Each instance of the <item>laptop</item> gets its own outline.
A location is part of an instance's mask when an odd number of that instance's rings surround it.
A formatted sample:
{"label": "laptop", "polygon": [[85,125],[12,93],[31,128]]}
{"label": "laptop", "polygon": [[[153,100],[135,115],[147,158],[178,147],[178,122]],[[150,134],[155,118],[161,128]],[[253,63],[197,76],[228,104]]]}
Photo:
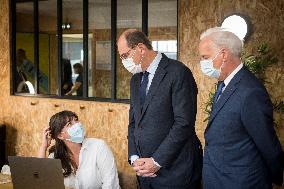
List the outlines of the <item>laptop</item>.
{"label": "laptop", "polygon": [[64,189],[64,179],[63,177],[61,161],[58,159],[43,158],[27,157],[13,156],[9,156],[8,159],[10,167],[11,174],[13,186],[14,189]]}

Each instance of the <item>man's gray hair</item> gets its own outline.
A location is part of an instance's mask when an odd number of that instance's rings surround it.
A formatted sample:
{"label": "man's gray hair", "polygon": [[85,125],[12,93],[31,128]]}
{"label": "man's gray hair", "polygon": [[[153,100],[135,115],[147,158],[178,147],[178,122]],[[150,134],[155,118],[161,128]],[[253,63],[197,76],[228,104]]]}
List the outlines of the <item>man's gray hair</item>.
{"label": "man's gray hair", "polygon": [[217,48],[222,49],[220,48],[225,48],[229,50],[232,54],[238,57],[241,57],[241,54],[243,46],[243,41],[236,35],[232,32],[231,33],[228,29],[219,27],[215,27],[213,28],[207,29],[206,31],[201,34],[200,39],[201,40],[206,37],[210,37],[209,38]]}

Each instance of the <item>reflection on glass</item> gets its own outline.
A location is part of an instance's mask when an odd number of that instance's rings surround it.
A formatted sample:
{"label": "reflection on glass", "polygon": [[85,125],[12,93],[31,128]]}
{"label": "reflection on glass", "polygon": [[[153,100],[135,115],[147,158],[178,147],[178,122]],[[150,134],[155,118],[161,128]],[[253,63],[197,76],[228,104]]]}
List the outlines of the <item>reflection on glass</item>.
{"label": "reflection on glass", "polygon": [[62,88],[63,94],[68,95],[82,96],[82,93],[79,91],[82,91],[83,85],[82,75],[82,71],[80,71],[80,81],[76,80],[79,76],[78,69],[76,71],[76,66],[74,65],[79,65],[83,66],[83,35],[81,34],[64,34],[63,37],[63,50],[62,71]]}
{"label": "reflection on glass", "polygon": [[247,23],[246,23],[245,19],[240,16],[236,15],[232,15],[232,16],[227,17],[223,22],[221,26],[223,28],[230,29],[228,30],[234,33],[242,40],[244,39],[247,33],[248,27]]}
{"label": "reflection on glass", "polygon": [[[34,58],[34,33],[33,35],[34,30],[33,21],[34,17],[33,12],[33,3],[29,2],[23,3],[17,3],[16,6],[16,62],[17,66],[16,67],[16,71],[14,77],[16,85],[14,91],[17,93],[31,93],[29,94],[35,93],[31,90],[35,87],[35,67],[33,62]],[[30,87],[33,86],[33,88]]]}
{"label": "reflection on glass", "polygon": [[[131,28],[135,28],[141,30],[142,24],[142,0],[131,1],[127,0],[121,0],[117,2],[117,36],[119,37],[122,33],[124,31],[127,29]],[[130,80],[132,76],[123,66],[123,65],[118,53],[116,58],[117,62],[117,93],[116,95],[118,99],[129,99],[130,97]]]}
{"label": "reflection on glass", "polygon": [[63,58],[62,63],[62,71],[61,76],[62,84],[61,89],[62,95],[67,95],[82,96],[83,86],[84,85],[83,80],[83,75],[81,70],[83,70],[83,63],[84,59],[83,48],[83,1],[78,1],[62,0],[62,12],[63,16],[62,25],[63,34],[62,49],[62,54]]}
{"label": "reflection on glass", "polygon": [[71,90],[73,85],[72,76],[72,68],[71,63],[69,59],[63,58],[62,61],[62,72],[61,76],[62,82],[61,92],[63,95],[67,93]]}
{"label": "reflection on glass", "polygon": [[55,1],[39,1],[39,90],[40,94],[57,94],[58,85],[57,80],[57,73],[58,69],[57,64],[57,36],[56,38],[57,30],[57,22],[56,24],[57,16],[57,2]]}
{"label": "reflection on glass", "polygon": [[148,25],[149,34],[149,38],[152,42],[153,49],[160,52],[173,59],[177,59],[177,0],[169,0],[167,1],[149,1],[148,9],[149,9],[148,17],[149,27]]}
{"label": "reflection on glass", "polygon": [[75,63],[73,66],[74,73],[75,77],[74,84],[71,88],[72,89],[68,91],[65,95],[71,95],[75,93],[76,93],[77,96],[83,96],[83,67],[81,63]]}
{"label": "reflection on glass", "polygon": [[88,77],[89,85],[89,97],[111,98],[111,0],[105,0],[102,4],[102,1],[98,0],[89,0],[89,32],[91,36],[89,43],[89,73]]}

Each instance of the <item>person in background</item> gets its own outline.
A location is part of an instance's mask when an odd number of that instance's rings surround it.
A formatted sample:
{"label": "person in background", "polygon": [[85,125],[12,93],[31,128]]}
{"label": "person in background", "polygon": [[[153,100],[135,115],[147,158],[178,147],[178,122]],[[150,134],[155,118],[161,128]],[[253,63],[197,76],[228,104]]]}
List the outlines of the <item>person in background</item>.
{"label": "person in background", "polygon": [[62,164],[65,186],[74,189],[118,189],[120,188],[115,160],[111,150],[103,140],[94,138],[85,138],[83,125],[79,121],[78,117],[74,112],[68,111],[62,111],[53,115],[50,119],[48,128],[44,129],[42,139],[42,143],[38,153],[39,158],[46,158],[46,152],[51,143],[52,138],[56,142],[49,150],[49,158],[60,159]]}
{"label": "person in background", "polygon": [[129,116],[128,141],[128,159],[138,177],[140,188],[145,189],[195,189],[199,185],[201,174],[201,167],[202,151],[200,143],[196,135],[195,130],[197,88],[195,81],[189,68],[180,62],[169,58],[165,55],[159,52],[154,51],[150,42],[146,35],[140,31],[134,29],[130,29],[123,32],[119,38],[117,44],[120,57],[125,68],[133,74],[130,85],[131,97]]}
{"label": "person in background", "polygon": [[62,89],[62,94],[65,94],[71,90],[73,85],[72,80],[72,67],[69,59],[63,59],[62,62],[62,87],[61,91]]}
{"label": "person in background", "polygon": [[72,93],[76,92],[77,96],[83,96],[83,79],[82,75],[83,71],[83,67],[82,64],[78,63],[77,63],[73,65],[73,67],[75,74],[79,74],[78,77],[77,77],[75,82],[70,91],[65,94],[66,95],[72,95]]}
{"label": "person in background", "polygon": [[[31,86],[35,83],[34,79],[36,71],[36,68],[34,64],[27,58],[26,51],[23,49],[19,49],[17,50],[16,59],[17,67],[16,84],[19,80],[20,77],[21,82],[24,83],[26,82],[29,83],[32,88],[32,90],[29,89],[28,93],[29,91],[30,93],[33,89],[34,91],[34,86]],[[42,71],[44,70],[39,69],[38,77],[39,87],[39,92],[45,94],[49,92],[49,87],[48,76]],[[18,84],[17,91],[18,92],[28,92],[25,89],[28,86],[21,87],[20,88]]]}
{"label": "person in background", "polygon": [[16,59],[16,73],[15,78],[16,88],[16,92],[23,93],[29,93],[29,91],[28,87],[25,82],[27,81],[27,77],[24,69],[23,68],[23,64],[26,64],[28,60],[26,56],[26,54],[25,50],[21,49],[19,49],[17,50]]}
{"label": "person in background", "polygon": [[251,72],[246,69],[241,60],[241,55],[243,44],[241,40],[233,33],[221,28],[218,27],[209,29],[200,36],[199,50],[201,70],[205,75],[218,80],[218,86],[213,99],[213,106],[205,133],[205,145],[203,167],[203,189],[272,189],[272,183],[281,185],[283,180],[283,154],[281,145],[276,135],[273,125],[273,110],[270,98],[264,86]]}

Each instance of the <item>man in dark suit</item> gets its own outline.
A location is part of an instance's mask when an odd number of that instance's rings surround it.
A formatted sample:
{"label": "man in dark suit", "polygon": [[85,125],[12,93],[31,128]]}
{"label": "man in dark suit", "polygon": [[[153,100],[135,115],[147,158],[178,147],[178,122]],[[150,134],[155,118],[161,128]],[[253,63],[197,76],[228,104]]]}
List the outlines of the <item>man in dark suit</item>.
{"label": "man in dark suit", "polygon": [[197,89],[196,84],[191,72],[185,65],[178,61],[167,58],[165,55],[154,51],[148,39],[142,32],[132,29],[125,31],[117,41],[118,49],[124,67],[133,74],[131,81],[131,102],[129,114],[128,145],[128,150],[130,163],[137,174],[141,189],[184,189],[195,188],[201,176],[200,144],[194,129],[196,113],[196,105]]}
{"label": "man in dark suit", "polygon": [[260,81],[250,72],[243,65],[240,58],[243,44],[241,40],[234,34],[217,27],[208,30],[201,35],[199,47],[199,52],[201,59],[200,63],[202,72],[210,77],[218,79],[218,86],[214,97],[212,110],[207,127],[205,131],[205,146],[203,166],[203,185],[204,189],[272,189],[272,183],[282,184],[283,172],[283,166],[281,158],[282,150],[281,145],[275,133],[273,125],[273,112],[272,105],[268,93]]}

